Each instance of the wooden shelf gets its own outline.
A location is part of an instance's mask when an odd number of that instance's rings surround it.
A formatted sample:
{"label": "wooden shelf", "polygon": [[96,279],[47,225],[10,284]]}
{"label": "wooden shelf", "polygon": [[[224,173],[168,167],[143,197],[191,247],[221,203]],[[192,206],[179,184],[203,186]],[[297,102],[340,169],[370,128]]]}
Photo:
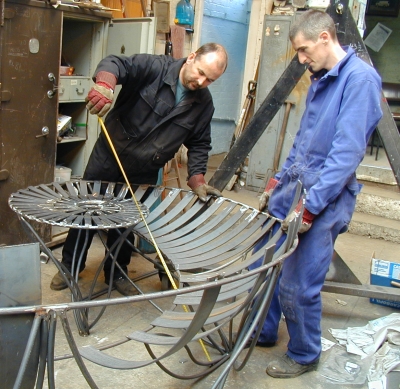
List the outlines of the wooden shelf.
{"label": "wooden shelf", "polygon": [[85,141],[88,139],[84,137],[70,137],[68,138],[63,138],[63,140],[62,141],[57,143],[58,144],[67,143],[76,142]]}

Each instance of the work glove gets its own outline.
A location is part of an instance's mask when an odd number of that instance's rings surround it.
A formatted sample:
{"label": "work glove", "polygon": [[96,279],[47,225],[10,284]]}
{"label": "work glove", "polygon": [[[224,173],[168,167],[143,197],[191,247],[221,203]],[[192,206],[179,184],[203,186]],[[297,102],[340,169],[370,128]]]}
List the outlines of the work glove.
{"label": "work glove", "polygon": [[[299,227],[298,233],[301,234],[306,232],[311,228],[313,220],[316,216],[310,212],[305,208],[304,209],[301,223]],[[301,201],[303,200],[300,200],[294,211],[291,212],[283,221],[281,225],[281,229],[286,232],[288,229],[289,225],[294,219],[299,217],[300,216],[301,208]]]}
{"label": "work glove", "polygon": [[114,91],[116,83],[116,77],[112,74],[107,72],[101,71],[96,76],[96,84],[92,87],[87,96],[85,100],[87,104],[86,107],[91,114],[96,114],[100,117],[104,116],[109,110],[112,104]]}
{"label": "work glove", "polygon": [[266,211],[267,209],[268,203],[273,191],[276,186],[278,182],[279,181],[273,178],[270,178],[263,193],[262,194],[259,199],[259,211]]}
{"label": "work glove", "polygon": [[204,179],[204,175],[202,174],[198,174],[191,177],[190,178],[187,183],[188,185],[191,189],[198,197],[201,201],[206,202],[207,200],[207,195],[213,195],[217,197],[222,197],[222,195],[220,191],[213,187],[209,185],[207,185]]}

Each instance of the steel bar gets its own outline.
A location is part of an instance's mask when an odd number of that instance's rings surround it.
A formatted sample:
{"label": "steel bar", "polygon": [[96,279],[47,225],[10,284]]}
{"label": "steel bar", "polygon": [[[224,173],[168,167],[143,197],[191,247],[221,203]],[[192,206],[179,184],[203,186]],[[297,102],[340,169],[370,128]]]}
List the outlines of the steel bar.
{"label": "steel bar", "polygon": [[29,362],[30,356],[34,347],[37,336],[41,323],[42,319],[43,319],[41,315],[36,313],[26,347],[20,366],[14,385],[13,389],[19,389],[22,383],[25,371]]}
{"label": "steel bar", "polygon": [[329,281],[325,281],[322,291],[331,293],[335,293],[347,295],[351,295],[360,297],[375,298],[379,299],[396,301],[400,301],[400,289],[388,287],[379,286],[375,285],[360,285],[341,283],[333,282]]}
{"label": "steel bar", "polygon": [[64,332],[70,348],[79,367],[82,374],[86,380],[89,385],[91,389],[99,389],[86,367],[75,343],[65,311],[61,311],[59,315],[63,326]]}
{"label": "steel bar", "polygon": [[[385,97],[382,93],[381,108],[383,112],[383,116],[379,123],[377,128],[398,186],[400,187],[400,134]],[[342,45],[349,45],[356,51],[357,55],[372,66],[373,65],[363,40],[360,35],[358,29],[348,6],[344,4],[342,15],[336,12],[337,5],[332,4],[327,11],[336,23],[338,38]]]}
{"label": "steel bar", "polygon": [[[97,307],[105,305],[106,306],[118,305],[145,301],[149,299],[158,299],[175,296],[182,294],[190,293],[204,290],[216,285],[223,285],[256,275],[261,271],[263,271],[263,266],[261,267],[253,270],[227,278],[223,278],[215,280],[211,283],[207,283],[190,286],[177,290],[171,290],[149,293],[145,295],[141,295],[118,297],[111,299],[104,299],[92,301],[79,301],[55,304],[35,305],[20,307],[9,307],[0,309],[0,316],[5,315],[10,315],[37,312],[42,310],[49,311],[51,310],[56,311],[89,308]],[[268,268],[276,266],[282,259],[278,258],[265,265],[264,266]]]}
{"label": "steel bar", "polygon": [[225,187],[264,132],[267,127],[289,95],[305,71],[307,67],[299,62],[296,54],[277,82],[256,112],[241,136],[237,139],[221,164],[210,179],[209,184],[222,191]]}

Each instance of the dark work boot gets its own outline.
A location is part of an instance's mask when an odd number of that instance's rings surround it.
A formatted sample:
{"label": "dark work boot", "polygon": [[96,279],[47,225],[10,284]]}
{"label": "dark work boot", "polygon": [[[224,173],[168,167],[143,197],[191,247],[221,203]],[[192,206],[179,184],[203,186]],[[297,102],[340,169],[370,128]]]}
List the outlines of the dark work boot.
{"label": "dark work boot", "polygon": [[123,277],[119,277],[119,278],[113,280],[113,285],[115,285],[117,291],[121,294],[125,296],[131,296],[139,294],[138,290],[134,287],[130,281]]}
{"label": "dark work boot", "polygon": [[67,288],[68,286],[64,278],[60,272],[61,271],[58,271],[53,278],[50,285],[50,288],[53,290],[59,291]]}
{"label": "dark work boot", "polygon": [[286,354],[284,356],[280,357],[273,361],[268,364],[266,369],[266,373],[272,377],[277,378],[293,378],[301,375],[306,372],[316,370],[318,366],[319,360],[309,364],[300,364],[295,361]]}
{"label": "dark work boot", "polygon": [[[65,280],[60,271],[58,271],[54,276],[51,282],[50,287],[52,290],[56,290],[57,291],[62,290],[68,288],[67,282]],[[71,271],[68,266],[66,268],[70,273]],[[70,275],[65,274],[69,280]]]}

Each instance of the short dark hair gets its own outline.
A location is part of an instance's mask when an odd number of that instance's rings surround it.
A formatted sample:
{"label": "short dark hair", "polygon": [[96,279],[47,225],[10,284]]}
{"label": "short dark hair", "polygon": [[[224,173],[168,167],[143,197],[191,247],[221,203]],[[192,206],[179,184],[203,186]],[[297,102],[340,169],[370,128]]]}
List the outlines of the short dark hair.
{"label": "short dark hair", "polygon": [[220,62],[220,66],[225,71],[228,65],[228,55],[225,49],[222,45],[215,43],[206,43],[196,50],[195,55],[196,53],[196,58],[199,59],[204,55],[215,52],[221,54],[224,60]]}
{"label": "short dark hair", "polygon": [[322,31],[327,31],[331,36],[333,40],[337,41],[336,28],[333,19],[325,12],[318,10],[308,10],[299,16],[292,25],[289,32],[289,37],[291,41],[300,33],[302,33],[305,39],[310,40],[316,42],[319,36]]}

